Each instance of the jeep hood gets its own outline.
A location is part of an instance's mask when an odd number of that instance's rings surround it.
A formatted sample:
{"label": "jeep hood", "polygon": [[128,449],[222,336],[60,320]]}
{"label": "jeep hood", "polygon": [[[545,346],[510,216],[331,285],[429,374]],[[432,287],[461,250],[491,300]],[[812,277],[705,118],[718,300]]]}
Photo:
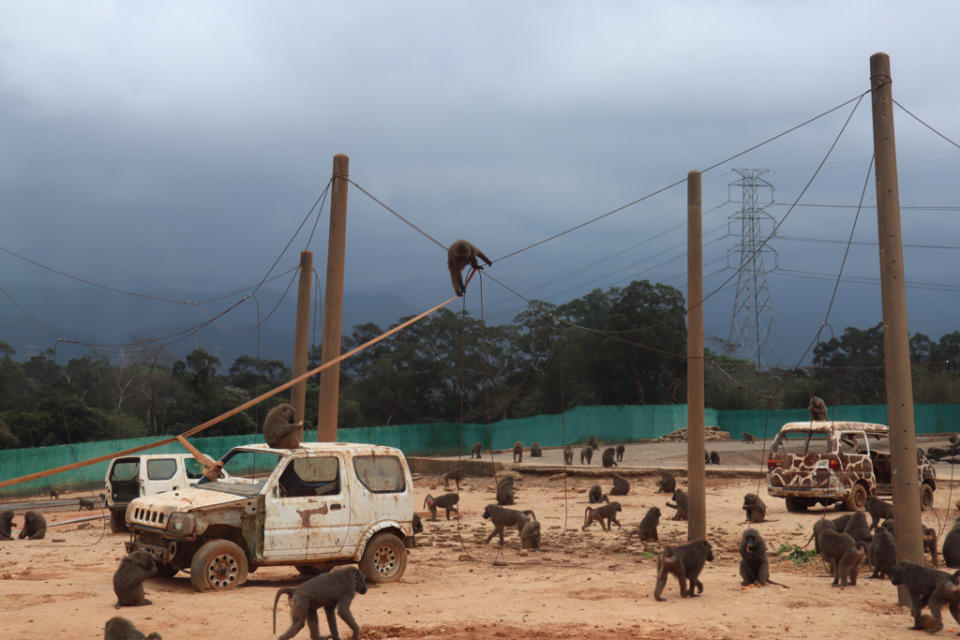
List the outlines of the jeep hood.
{"label": "jeep hood", "polygon": [[184,512],[236,502],[245,502],[248,498],[225,492],[190,487],[185,489],[170,491],[146,497],[137,498],[131,504],[130,508],[135,509],[139,508],[168,513],[179,511]]}

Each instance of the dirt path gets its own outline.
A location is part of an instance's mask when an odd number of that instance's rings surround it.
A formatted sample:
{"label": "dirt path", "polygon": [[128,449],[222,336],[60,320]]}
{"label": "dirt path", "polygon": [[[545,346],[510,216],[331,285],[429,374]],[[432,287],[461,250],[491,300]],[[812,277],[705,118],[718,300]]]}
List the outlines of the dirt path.
{"label": "dirt path", "polygon": [[[494,501],[491,479],[467,478],[461,497],[461,521],[426,522],[419,548],[412,550],[405,576],[400,582],[372,588],[353,602],[364,639],[440,638],[458,640],[505,637],[614,639],[641,638],[819,638],[841,634],[846,639],[927,637],[908,630],[909,609],[897,607],[895,588],[886,581],[868,579],[865,567],[855,588],[834,589],[819,560],[799,567],[788,561],[771,558],[772,577],[791,587],[740,588],[736,545],[743,526],[742,494],[757,491],[757,480],[708,479],[708,533],[717,556],[701,576],[706,589],[701,597],[681,600],[674,579],[667,586],[664,603],[652,598],[657,544],[626,544],[627,533],[652,505],[664,512],[660,527],[662,542],[684,542],[687,523],[670,521],[672,510],[663,506],[669,496],[654,493],[650,478],[637,480],[629,495],[621,498],[623,529],[605,532],[598,525],[581,532],[587,489],[598,480],[527,476],[518,481],[518,508],[533,508],[544,527],[543,551],[521,552],[516,532],[509,532],[504,549],[482,543],[491,528],[480,516],[484,506]],[[301,578],[289,568],[264,568],[251,575],[246,586],[231,592],[197,594],[185,574],[145,584],[152,606],[115,610],[111,577],[123,553],[124,535],[112,534],[97,522],[50,529],[44,541],[0,541],[0,615],[4,639],[101,638],[104,621],[117,614],[130,618],[144,632],[159,631],[166,640],[270,637],[273,594],[278,587],[298,584]],[[773,552],[784,543],[804,545],[819,513],[791,514],[761,487],[771,521],[757,525]],[[937,491],[937,510],[923,514],[924,523],[939,529],[947,513],[947,490]],[[427,493],[443,493],[443,488],[421,480],[415,487],[418,507]],[[48,514],[52,521],[67,520],[90,512],[59,511]],[[290,623],[285,600],[278,611],[278,631]],[[949,619],[943,636],[959,626]]]}

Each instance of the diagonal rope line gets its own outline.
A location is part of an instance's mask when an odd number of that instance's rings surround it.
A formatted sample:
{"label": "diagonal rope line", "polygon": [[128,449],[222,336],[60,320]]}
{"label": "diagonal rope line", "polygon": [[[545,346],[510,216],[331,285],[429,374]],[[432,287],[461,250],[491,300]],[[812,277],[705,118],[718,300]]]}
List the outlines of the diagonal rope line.
{"label": "diagonal rope line", "polygon": [[357,183],[352,179],[348,178],[349,183],[356,187],[362,193],[416,231],[445,250],[449,248],[420,227],[383,202]]}
{"label": "diagonal rope line", "polygon": [[952,145],[956,147],[960,148],[960,144],[947,136],[917,116],[894,99],[893,100],[894,104],[895,104],[906,113],[909,115],[922,125]]}

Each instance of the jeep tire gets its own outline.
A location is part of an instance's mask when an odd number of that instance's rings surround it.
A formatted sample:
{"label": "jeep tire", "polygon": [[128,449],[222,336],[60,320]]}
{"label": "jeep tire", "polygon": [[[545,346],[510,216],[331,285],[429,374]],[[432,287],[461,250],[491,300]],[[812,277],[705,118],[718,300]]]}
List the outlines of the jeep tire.
{"label": "jeep tire", "polygon": [[226,590],[232,589],[245,582],[248,571],[248,562],[243,549],[233,542],[225,539],[216,539],[207,542],[200,547],[194,555],[191,564],[191,581],[193,588],[197,591]]}
{"label": "jeep tire", "polygon": [[867,490],[863,485],[858,483],[853,485],[849,495],[843,502],[845,510],[850,511],[864,511],[867,498],[869,494]]}
{"label": "jeep tire", "polygon": [[126,527],[125,518],[125,511],[109,511],[110,527],[111,533],[124,533],[128,531]]}
{"label": "jeep tire", "polygon": [[809,505],[808,501],[803,498],[791,496],[786,496],[785,499],[787,511],[793,513],[806,512]]}
{"label": "jeep tire", "polygon": [[375,534],[367,544],[359,563],[359,568],[369,582],[376,583],[384,583],[399,580],[404,573],[407,560],[407,552],[402,540],[394,534],[387,532]]}

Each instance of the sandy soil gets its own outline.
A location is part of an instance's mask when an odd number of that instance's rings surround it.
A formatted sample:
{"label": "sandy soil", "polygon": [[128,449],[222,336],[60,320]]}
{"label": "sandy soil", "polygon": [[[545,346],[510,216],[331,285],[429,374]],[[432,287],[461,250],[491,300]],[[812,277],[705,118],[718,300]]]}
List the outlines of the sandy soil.
{"label": "sandy soil", "polygon": [[[771,557],[771,576],[790,587],[741,588],[736,547],[743,525],[742,494],[758,491],[768,505],[768,522],[757,525],[773,552],[784,543],[804,545],[821,510],[788,515],[782,500],[768,497],[757,479],[708,478],[708,534],[717,558],[703,571],[704,594],[694,599],[680,599],[675,580],[667,584],[665,603],[653,600],[656,544],[626,543],[627,535],[651,505],[665,512],[659,531],[663,542],[684,542],[687,523],[668,520],[673,510],[663,507],[669,496],[655,493],[650,477],[635,478],[630,495],[621,498],[623,528],[604,531],[597,525],[581,532],[587,488],[597,482],[609,490],[609,479],[524,475],[518,482],[518,508],[533,508],[545,528],[542,551],[521,552],[516,532],[509,532],[505,548],[482,542],[491,527],[480,516],[484,505],[495,501],[490,478],[467,478],[461,494],[461,520],[426,522],[419,548],[411,550],[406,573],[400,582],[374,587],[355,600],[353,610],[366,639],[440,638],[458,640],[502,637],[615,639],[640,638],[821,638],[838,632],[846,639],[922,637],[909,630],[909,609],[897,606],[895,588],[886,581],[866,579],[870,571],[863,566],[857,586],[836,590],[819,560],[802,566]],[[124,534],[112,534],[100,521],[50,528],[45,541],[0,541],[0,614],[4,638],[12,640],[43,638],[101,638],[104,621],[117,614],[130,618],[143,632],[159,631],[166,640],[270,637],[273,598],[276,588],[298,584],[302,579],[293,568],[264,568],[251,575],[247,585],[231,592],[195,594],[185,574],[145,583],[152,606],[115,609],[111,577],[123,553]],[[947,515],[948,500],[957,499],[944,486],[936,495],[937,510],[923,513],[924,524],[941,529]],[[418,506],[427,493],[443,493],[431,480],[415,483]],[[90,513],[50,511],[47,518],[54,523]],[[277,615],[281,632],[290,622],[284,598]],[[941,635],[958,631],[950,619]],[[340,634],[350,631],[340,622]]]}

